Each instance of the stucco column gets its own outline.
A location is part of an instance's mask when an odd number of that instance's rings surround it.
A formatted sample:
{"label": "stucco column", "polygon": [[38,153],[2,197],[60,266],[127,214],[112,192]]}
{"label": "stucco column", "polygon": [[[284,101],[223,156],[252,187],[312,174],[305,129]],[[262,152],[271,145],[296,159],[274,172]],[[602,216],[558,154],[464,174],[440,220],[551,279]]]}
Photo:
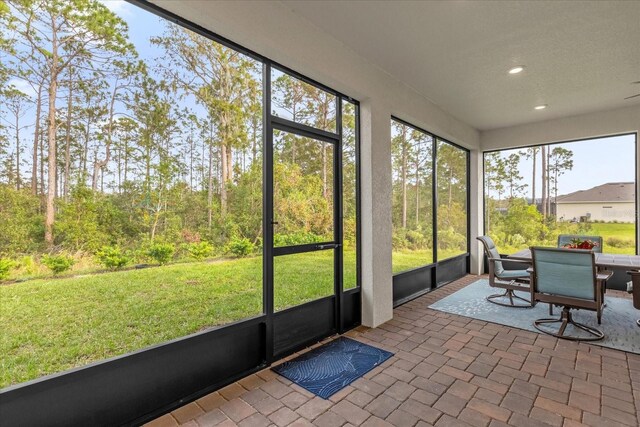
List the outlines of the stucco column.
{"label": "stucco column", "polygon": [[484,234],[484,221],[483,166],[483,155],[481,151],[477,149],[470,150],[470,187],[468,190],[470,193],[470,205],[469,209],[470,221],[470,228],[469,232],[470,244],[470,274],[482,274],[483,251],[480,242],[475,238]]}
{"label": "stucco column", "polygon": [[369,327],[376,327],[393,318],[392,283],[392,267],[391,263],[392,247],[392,226],[391,203],[392,182],[390,136],[390,110],[372,100],[361,102],[360,124],[361,128],[361,149],[360,153],[361,183],[362,300],[362,324]]}

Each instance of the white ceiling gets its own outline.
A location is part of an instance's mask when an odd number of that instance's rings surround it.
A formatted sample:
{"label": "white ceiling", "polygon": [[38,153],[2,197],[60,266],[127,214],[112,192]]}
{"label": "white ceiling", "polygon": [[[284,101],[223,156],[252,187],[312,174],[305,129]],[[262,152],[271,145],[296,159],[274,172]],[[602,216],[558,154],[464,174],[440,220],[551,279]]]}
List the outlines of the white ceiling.
{"label": "white ceiling", "polygon": [[[565,2],[521,1],[440,1],[299,1],[284,0],[285,5],[334,37],[371,62],[410,86],[451,114],[480,130],[487,130],[555,118],[640,104],[640,97],[629,100],[622,99],[640,92],[640,84],[630,84],[640,80],[640,1]],[[527,67],[520,75],[508,75],[507,70],[520,63]],[[537,111],[532,108],[540,104],[549,104],[547,110]]]}

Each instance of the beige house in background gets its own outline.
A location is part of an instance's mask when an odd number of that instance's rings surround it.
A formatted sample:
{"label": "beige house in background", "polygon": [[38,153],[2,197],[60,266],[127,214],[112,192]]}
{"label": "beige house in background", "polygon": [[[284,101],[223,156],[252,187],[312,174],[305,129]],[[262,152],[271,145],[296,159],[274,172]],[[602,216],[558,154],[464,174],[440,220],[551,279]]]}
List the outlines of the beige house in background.
{"label": "beige house in background", "polygon": [[558,197],[556,201],[556,215],[559,220],[564,221],[580,220],[581,217],[587,217],[590,221],[625,222],[635,222],[636,213],[635,198],[635,184],[631,182],[618,182],[616,183],[608,183],[586,190],[582,190]]}

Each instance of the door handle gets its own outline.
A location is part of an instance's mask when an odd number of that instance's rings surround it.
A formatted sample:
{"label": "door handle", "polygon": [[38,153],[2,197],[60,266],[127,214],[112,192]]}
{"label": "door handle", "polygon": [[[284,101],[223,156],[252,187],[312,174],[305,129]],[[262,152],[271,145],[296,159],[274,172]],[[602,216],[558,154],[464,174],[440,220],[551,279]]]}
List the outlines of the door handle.
{"label": "door handle", "polygon": [[318,245],[317,244],[316,249],[320,250],[324,249],[337,248],[342,246],[341,244],[337,244],[331,243],[333,244],[326,244]]}

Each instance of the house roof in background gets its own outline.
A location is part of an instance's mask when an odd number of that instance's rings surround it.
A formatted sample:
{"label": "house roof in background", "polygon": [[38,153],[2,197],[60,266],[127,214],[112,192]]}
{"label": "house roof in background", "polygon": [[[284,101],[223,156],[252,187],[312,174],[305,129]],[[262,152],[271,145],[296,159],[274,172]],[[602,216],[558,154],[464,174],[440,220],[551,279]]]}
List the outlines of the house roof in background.
{"label": "house roof in background", "polygon": [[614,182],[597,186],[590,189],[577,191],[557,198],[557,203],[569,203],[592,202],[634,202],[635,198],[635,183],[631,182]]}

